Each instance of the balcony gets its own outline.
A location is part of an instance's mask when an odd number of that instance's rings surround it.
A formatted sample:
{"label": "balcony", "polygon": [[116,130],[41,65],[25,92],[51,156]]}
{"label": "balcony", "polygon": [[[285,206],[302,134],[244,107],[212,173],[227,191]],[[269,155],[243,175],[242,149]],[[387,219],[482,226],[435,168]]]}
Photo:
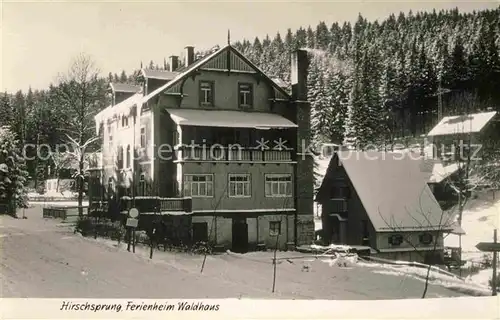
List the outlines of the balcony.
{"label": "balcony", "polygon": [[206,148],[201,147],[197,148],[191,147],[179,148],[177,151],[177,157],[178,161],[211,161],[218,162],[216,161],[231,162],[292,162],[292,149],[280,150],[265,150],[229,148],[224,148],[216,146],[212,147],[207,146]]}
{"label": "balcony", "polygon": [[[184,212],[188,213],[192,211],[192,198],[171,198],[149,197],[145,197],[141,196],[135,198],[135,207],[138,209],[140,213],[151,213],[158,212],[158,208],[162,212]],[[121,211],[127,211],[132,207],[133,203],[133,199],[129,197],[122,197],[120,200],[120,205]]]}

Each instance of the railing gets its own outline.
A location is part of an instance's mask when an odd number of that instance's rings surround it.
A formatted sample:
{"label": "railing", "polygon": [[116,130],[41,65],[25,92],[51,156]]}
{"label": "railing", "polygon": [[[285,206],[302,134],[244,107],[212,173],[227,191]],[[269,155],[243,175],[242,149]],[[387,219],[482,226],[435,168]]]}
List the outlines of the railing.
{"label": "railing", "polygon": [[[135,197],[135,206],[139,211],[141,213],[145,213],[149,212],[151,213],[158,212],[158,208],[162,212],[171,211],[188,212],[192,211],[192,198],[172,198],[150,197]],[[120,199],[120,211],[127,211],[132,207],[133,203],[133,199],[129,197],[124,197]]]}
{"label": "railing", "polygon": [[246,162],[288,162],[292,161],[292,152],[290,149],[284,150],[264,150],[229,148],[214,147],[196,148],[189,147],[177,150],[177,159],[187,161],[223,161]]}
{"label": "railing", "polygon": [[[79,207],[77,206],[70,206],[66,207],[51,207],[43,208],[43,217],[46,218],[58,218],[63,220],[67,220],[71,218],[75,218],[76,219],[79,215]],[[82,209],[84,213],[88,211],[88,207],[86,206],[82,206]]]}

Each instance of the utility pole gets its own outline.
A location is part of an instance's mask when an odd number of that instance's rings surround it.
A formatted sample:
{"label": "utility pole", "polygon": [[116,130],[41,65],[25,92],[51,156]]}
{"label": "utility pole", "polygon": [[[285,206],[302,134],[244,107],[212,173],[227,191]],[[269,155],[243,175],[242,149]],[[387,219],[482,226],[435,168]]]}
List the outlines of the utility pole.
{"label": "utility pole", "polygon": [[[498,256],[497,255],[497,251],[494,251],[493,254],[493,264],[492,287],[492,296],[496,296],[497,294],[497,260]],[[497,242],[497,229],[495,229],[494,232],[494,240],[493,238],[495,245]]]}
{"label": "utility pole", "polygon": [[443,114],[442,105],[442,91],[441,82],[441,78],[439,79],[438,90],[438,123],[442,118]]}

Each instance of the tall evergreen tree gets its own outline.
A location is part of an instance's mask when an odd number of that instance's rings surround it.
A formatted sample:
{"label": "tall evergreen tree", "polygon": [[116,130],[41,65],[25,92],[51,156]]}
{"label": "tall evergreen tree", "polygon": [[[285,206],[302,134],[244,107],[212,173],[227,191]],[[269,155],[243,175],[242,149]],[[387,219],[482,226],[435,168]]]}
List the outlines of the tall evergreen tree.
{"label": "tall evergreen tree", "polygon": [[25,168],[24,158],[19,147],[19,141],[15,139],[15,135],[8,127],[0,127],[0,203],[7,205],[9,214],[16,216],[16,208],[27,208],[27,189],[26,189],[28,174]]}
{"label": "tall evergreen tree", "polygon": [[0,100],[0,127],[7,126],[11,126],[13,125],[14,115],[10,97],[9,97],[9,93],[5,92],[1,95]]}

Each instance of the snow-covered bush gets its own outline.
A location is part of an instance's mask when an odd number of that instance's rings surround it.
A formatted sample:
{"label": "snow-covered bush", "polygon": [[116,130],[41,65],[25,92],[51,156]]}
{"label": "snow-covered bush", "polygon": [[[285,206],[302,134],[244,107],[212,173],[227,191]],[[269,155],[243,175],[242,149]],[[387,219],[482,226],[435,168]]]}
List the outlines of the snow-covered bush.
{"label": "snow-covered bush", "polygon": [[493,283],[493,279],[490,278],[489,283],[490,287],[492,287],[492,289],[494,285],[495,285],[495,286],[498,292],[500,289],[500,273],[498,273],[496,279],[496,284],[494,284]]}
{"label": "snow-covered bush", "polygon": [[26,170],[25,160],[22,156],[15,136],[8,127],[0,127],[0,203],[4,205],[7,209],[8,213],[15,216],[17,208],[24,208],[28,206],[27,191],[27,183],[28,173]]}

